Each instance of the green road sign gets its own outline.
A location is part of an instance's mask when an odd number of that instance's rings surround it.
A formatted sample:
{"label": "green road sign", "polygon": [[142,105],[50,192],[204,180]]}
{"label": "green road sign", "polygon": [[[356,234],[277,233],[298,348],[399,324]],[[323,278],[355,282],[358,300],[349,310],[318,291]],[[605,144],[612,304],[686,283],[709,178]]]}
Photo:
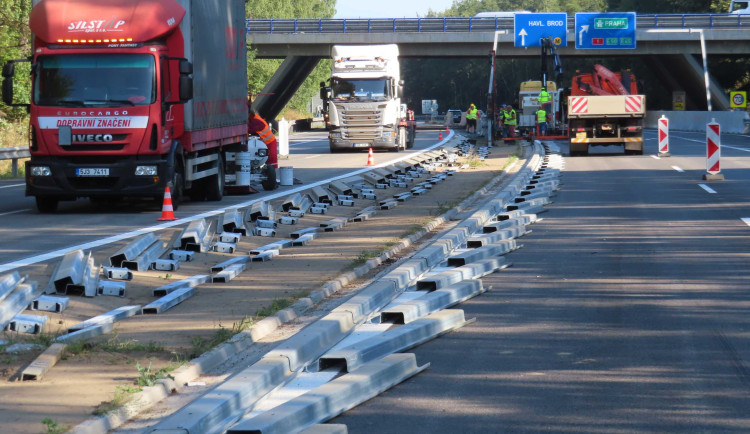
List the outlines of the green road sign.
{"label": "green road sign", "polygon": [[628,29],[628,19],[624,17],[622,18],[594,18],[594,29]]}

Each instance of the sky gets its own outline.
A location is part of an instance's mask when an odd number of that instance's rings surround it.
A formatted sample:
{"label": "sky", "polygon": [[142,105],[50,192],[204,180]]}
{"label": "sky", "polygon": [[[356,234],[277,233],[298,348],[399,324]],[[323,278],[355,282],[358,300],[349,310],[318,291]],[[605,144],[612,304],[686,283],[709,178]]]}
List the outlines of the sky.
{"label": "sky", "polygon": [[406,18],[425,17],[429,9],[436,11],[442,11],[452,6],[453,0],[378,0],[374,1],[360,0],[336,0],[336,12],[334,18]]}

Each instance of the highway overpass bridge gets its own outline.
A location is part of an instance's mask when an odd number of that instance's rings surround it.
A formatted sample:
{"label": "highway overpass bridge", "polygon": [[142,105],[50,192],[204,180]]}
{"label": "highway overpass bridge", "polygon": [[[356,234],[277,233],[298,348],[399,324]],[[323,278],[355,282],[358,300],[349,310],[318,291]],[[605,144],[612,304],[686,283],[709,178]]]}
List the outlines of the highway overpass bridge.
{"label": "highway overpass bridge", "polygon": [[[321,58],[329,58],[332,44],[398,44],[401,57],[484,57],[488,55],[497,36],[496,57],[501,58],[539,57],[539,49],[535,47],[514,47],[514,18],[447,17],[443,18],[344,19],[247,19],[248,45],[256,49],[258,58],[285,58],[284,62],[262,93],[273,95],[260,96],[254,105],[267,117],[275,117]],[[669,90],[686,90],[689,104],[706,109],[703,66],[696,58],[705,52],[708,56],[750,56],[750,15],[720,14],[651,14],[637,16],[636,49],[575,49],[576,32],[573,14],[568,17],[568,46],[558,48],[561,56],[595,57],[616,56],[643,56]],[[713,110],[725,110],[729,108],[729,100],[723,89],[711,80],[710,88]]]}

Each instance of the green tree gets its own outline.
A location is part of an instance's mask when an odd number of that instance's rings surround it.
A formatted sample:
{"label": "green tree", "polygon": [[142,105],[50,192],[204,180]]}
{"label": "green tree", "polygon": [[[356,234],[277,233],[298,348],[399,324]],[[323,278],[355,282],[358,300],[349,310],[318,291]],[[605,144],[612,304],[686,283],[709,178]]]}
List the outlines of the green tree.
{"label": "green tree", "polygon": [[[331,18],[335,13],[335,0],[263,0],[246,3],[246,14],[248,18]],[[289,102],[285,108],[287,118],[295,115],[288,112],[304,113],[311,97],[319,93],[319,82],[327,79],[330,74],[330,61],[322,61],[310,74]],[[283,59],[256,59],[256,50],[251,49],[251,43],[248,49],[248,80],[249,92],[253,94],[259,94],[281,63]]]}
{"label": "green tree", "polygon": [[[28,25],[28,18],[31,8],[31,0],[0,0],[0,66],[5,65],[7,61],[14,59],[20,59],[28,57],[31,52],[31,35]],[[20,64],[16,72],[14,81],[15,85],[16,101],[24,101],[30,93],[30,84],[28,64]],[[3,118],[11,120],[23,118],[27,114],[23,108],[10,108],[0,102],[0,123]]]}

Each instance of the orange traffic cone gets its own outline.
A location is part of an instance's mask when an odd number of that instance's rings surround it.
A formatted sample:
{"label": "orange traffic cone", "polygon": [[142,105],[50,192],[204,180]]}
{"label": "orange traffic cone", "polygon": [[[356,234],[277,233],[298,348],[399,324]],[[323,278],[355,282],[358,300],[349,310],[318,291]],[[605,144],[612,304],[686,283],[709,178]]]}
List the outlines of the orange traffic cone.
{"label": "orange traffic cone", "polygon": [[439,135],[438,140],[442,141],[443,140],[442,131],[440,131]]}
{"label": "orange traffic cone", "polygon": [[170,188],[167,185],[165,192],[164,197],[161,217],[156,220],[160,221],[172,221],[177,220],[174,214]]}
{"label": "orange traffic cone", "polygon": [[367,166],[374,166],[375,162],[374,161],[374,157],[372,148],[370,146],[369,150],[367,164]]}
{"label": "orange traffic cone", "polygon": [[446,134],[450,134],[450,127],[448,126],[446,126]]}

